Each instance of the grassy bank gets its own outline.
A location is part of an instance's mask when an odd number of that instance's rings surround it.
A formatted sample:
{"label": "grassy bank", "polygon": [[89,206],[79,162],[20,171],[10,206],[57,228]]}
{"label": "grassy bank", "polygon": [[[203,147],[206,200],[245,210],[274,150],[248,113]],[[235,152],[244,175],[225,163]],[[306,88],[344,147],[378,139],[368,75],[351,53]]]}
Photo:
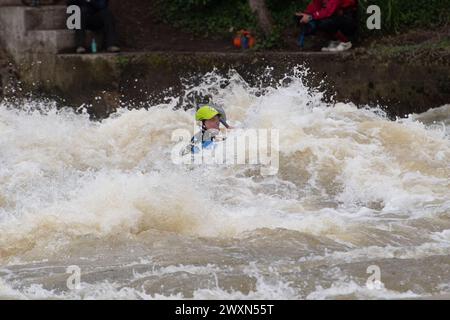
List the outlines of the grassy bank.
{"label": "grassy bank", "polygon": [[370,55],[375,59],[384,60],[396,60],[400,62],[407,62],[411,64],[450,66],[450,30],[447,28],[439,28],[432,30],[426,30],[416,29],[405,32],[401,34],[379,37],[375,39],[371,39],[355,50],[355,53],[362,53]]}

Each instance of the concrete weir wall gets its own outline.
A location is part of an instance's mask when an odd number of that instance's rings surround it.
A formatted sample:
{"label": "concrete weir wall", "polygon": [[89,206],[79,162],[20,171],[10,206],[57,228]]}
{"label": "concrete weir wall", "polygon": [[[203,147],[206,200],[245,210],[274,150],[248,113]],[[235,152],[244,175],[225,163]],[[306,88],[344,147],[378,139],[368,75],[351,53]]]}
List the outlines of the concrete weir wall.
{"label": "concrete weir wall", "polygon": [[94,54],[79,55],[63,53],[74,50],[74,32],[65,28],[65,5],[47,5],[37,8],[25,7],[20,0],[0,0],[0,44],[14,59],[25,90],[65,100],[65,104],[77,107],[81,105],[92,105],[90,112],[97,117],[105,117],[119,106],[135,106],[152,105],[163,100],[167,89],[172,87],[172,96],[182,92],[182,78],[197,77],[216,68],[223,73],[235,68],[250,84],[261,80],[265,67],[273,67],[272,75],[275,80],[292,71],[295,65],[305,65],[312,71],[307,80],[313,86],[320,84],[321,80],[325,80],[323,87],[330,96],[335,94],[336,101],[351,101],[359,105],[377,105],[386,106],[390,116],[402,116],[411,113],[424,111],[450,102],[450,66],[429,66],[415,65],[408,62],[385,61],[348,52],[340,54],[295,52],[140,52],[113,54]]}
{"label": "concrete weir wall", "polygon": [[[450,102],[450,69],[437,66],[418,66],[402,63],[374,61],[368,58],[354,59],[353,54],[301,53],[283,53],[279,52],[265,53],[205,53],[173,52],[134,53],[85,55],[66,54],[54,55],[38,55],[28,63],[21,63],[22,76],[26,83],[33,84],[32,89],[43,93],[52,94],[65,98],[67,102],[76,105],[84,104],[94,104],[93,113],[101,117],[113,111],[119,99],[126,103],[138,105],[142,102],[156,103],[162,100],[165,89],[172,88],[175,94],[182,90],[181,79],[206,73],[216,68],[220,72],[225,73],[231,68],[236,70],[250,83],[260,80],[266,66],[274,67],[272,74],[275,79],[281,79],[286,72],[292,71],[295,65],[302,64],[310,68],[311,74],[308,78],[309,83],[317,86],[325,78],[323,86],[329,95],[335,94],[336,101],[351,101],[359,105],[377,105],[386,106],[389,114],[393,116],[404,116],[408,114],[421,112]],[[94,99],[101,96],[102,100]]]}

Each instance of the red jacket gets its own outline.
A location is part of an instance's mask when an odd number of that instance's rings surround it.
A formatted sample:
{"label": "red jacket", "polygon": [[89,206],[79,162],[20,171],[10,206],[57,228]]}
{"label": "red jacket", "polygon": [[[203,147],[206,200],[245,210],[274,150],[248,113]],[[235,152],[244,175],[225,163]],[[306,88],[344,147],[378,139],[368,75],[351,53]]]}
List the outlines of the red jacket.
{"label": "red jacket", "polygon": [[308,6],[305,11],[307,13],[312,15],[314,20],[319,20],[328,18],[336,14],[341,14],[342,10],[345,9],[352,8],[352,7],[356,8],[358,4],[358,0],[313,0]]}

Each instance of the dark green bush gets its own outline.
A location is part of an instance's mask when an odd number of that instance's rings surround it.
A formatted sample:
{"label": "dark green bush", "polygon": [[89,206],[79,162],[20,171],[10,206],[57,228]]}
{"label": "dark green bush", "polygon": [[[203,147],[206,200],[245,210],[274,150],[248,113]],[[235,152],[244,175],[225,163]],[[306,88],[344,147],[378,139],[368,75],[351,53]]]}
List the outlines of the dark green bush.
{"label": "dark green bush", "polygon": [[[409,28],[428,27],[434,27],[446,24],[450,21],[450,0],[373,0],[371,1],[360,1],[360,9],[362,17],[366,17],[365,13],[368,6],[372,4],[380,6],[382,14],[382,33],[390,33],[403,31]],[[361,24],[365,22],[362,18]]]}
{"label": "dark green bush", "polygon": [[247,1],[243,0],[163,0],[159,2],[161,13],[165,21],[177,27],[191,32],[209,37],[222,37],[243,28],[248,29],[255,29],[256,25],[256,19],[248,6]]}

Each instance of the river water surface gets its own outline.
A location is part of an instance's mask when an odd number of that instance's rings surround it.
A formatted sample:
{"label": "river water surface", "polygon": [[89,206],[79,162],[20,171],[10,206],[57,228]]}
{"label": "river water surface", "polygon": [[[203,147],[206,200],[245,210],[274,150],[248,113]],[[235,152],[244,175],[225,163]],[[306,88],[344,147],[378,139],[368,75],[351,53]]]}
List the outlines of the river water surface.
{"label": "river water surface", "polygon": [[[388,119],[380,109],[358,108],[350,103],[324,103],[320,92],[308,88],[297,75],[263,91],[248,85],[235,73],[224,79],[212,73],[195,90],[213,93],[215,101],[224,104],[231,124],[241,128],[270,128],[280,130],[279,172],[274,176],[262,176],[255,166],[185,166],[171,162],[172,132],[177,129],[193,130],[193,111],[173,110],[176,100],[144,110],[121,110],[102,122],[90,121],[87,115],[57,109],[48,104],[26,102],[20,110],[0,105],[0,298],[19,299],[163,299],[167,298],[204,299],[340,299],[417,298],[450,293],[450,105],[395,121]],[[77,265],[81,271],[79,288],[69,289],[67,267]],[[372,281],[378,273],[380,282]]]}

